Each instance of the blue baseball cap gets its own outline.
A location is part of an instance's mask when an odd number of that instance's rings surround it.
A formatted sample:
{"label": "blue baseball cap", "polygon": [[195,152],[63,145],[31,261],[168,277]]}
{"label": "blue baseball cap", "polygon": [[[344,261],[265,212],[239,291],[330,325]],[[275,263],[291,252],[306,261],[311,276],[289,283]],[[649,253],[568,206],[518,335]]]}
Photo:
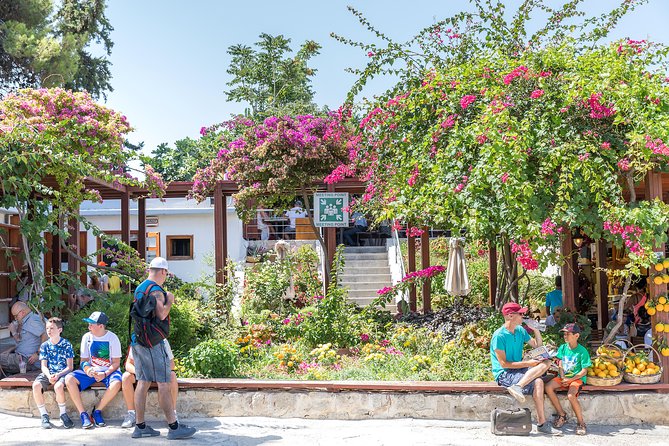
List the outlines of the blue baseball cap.
{"label": "blue baseball cap", "polygon": [[106,326],[108,324],[109,320],[108,316],[103,312],[97,311],[91,314],[88,318],[83,318],[83,322],[84,321],[90,324],[102,324]]}

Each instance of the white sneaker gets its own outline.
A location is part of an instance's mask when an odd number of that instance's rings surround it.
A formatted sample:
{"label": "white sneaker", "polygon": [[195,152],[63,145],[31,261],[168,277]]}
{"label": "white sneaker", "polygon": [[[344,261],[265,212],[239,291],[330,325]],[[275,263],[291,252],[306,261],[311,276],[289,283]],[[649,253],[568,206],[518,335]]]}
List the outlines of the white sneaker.
{"label": "white sneaker", "polygon": [[522,392],[522,388],[517,385],[513,385],[509,387],[508,386],[507,390],[511,396],[513,396],[517,401],[521,403],[525,402],[526,398],[526,397]]}
{"label": "white sneaker", "polygon": [[123,422],[121,425],[122,428],[130,428],[134,426],[136,422],[136,417],[135,413],[129,412],[128,412],[125,417]]}

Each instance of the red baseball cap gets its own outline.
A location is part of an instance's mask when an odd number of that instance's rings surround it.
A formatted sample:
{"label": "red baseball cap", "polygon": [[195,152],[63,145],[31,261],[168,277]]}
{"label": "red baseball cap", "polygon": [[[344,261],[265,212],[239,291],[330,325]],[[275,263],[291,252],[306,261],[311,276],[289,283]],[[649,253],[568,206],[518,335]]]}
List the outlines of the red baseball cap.
{"label": "red baseball cap", "polygon": [[503,306],[501,311],[503,315],[508,315],[514,313],[525,313],[529,310],[528,309],[527,307],[523,307],[519,304],[514,302],[511,302],[507,303]]}

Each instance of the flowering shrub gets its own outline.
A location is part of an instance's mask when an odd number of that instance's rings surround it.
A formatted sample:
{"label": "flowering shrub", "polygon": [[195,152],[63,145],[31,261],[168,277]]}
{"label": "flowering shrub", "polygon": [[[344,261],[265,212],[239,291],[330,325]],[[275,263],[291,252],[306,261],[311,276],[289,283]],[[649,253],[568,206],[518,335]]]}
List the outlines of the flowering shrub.
{"label": "flowering shrub", "polygon": [[[373,184],[365,206],[382,215],[401,215],[418,227],[435,223],[456,230],[467,228],[468,237],[490,240],[500,234],[511,243],[512,258],[530,271],[557,261],[559,231],[577,227],[593,238],[603,237],[633,252],[633,268],[647,265],[653,244],[666,238],[662,225],[656,226],[636,212],[637,204],[626,205],[621,184],[642,178],[645,173],[669,163],[667,145],[669,130],[658,123],[669,121],[669,109],[655,105],[669,102],[664,74],[653,68],[651,61],[661,59],[662,51],[650,45],[642,45],[642,51],[618,52],[621,43],[581,50],[568,42],[558,45],[510,54],[491,51],[463,61],[453,60],[446,68],[432,69],[411,91],[393,91],[375,103],[361,123],[360,131],[366,143],[358,151],[354,167]],[[653,203],[654,213],[669,218],[669,208],[660,202]],[[612,223],[620,221],[636,230],[622,233]],[[605,78],[599,75],[602,66],[607,66]],[[420,109],[420,121],[413,118]]]}
{"label": "flowering shrub", "polygon": [[[100,193],[91,179],[96,179],[115,187],[122,185],[148,187],[150,195],[163,196],[165,186],[160,177],[147,166],[148,174],[143,182],[130,176],[128,163],[137,157],[137,153],[124,147],[126,135],[131,129],[126,117],[119,113],[96,103],[88,93],[56,89],[24,89],[6,96],[0,102],[0,208],[15,209],[21,221],[21,233],[29,249],[26,259],[40,300],[34,303],[44,311],[56,311],[61,302],[62,291],[59,286],[75,279],[64,272],[48,286],[44,280],[41,258],[46,249],[43,233],[47,232],[61,237],[69,245],[76,245],[78,241],[71,241],[64,223],[78,214],[79,206],[83,200],[101,201]],[[131,276],[137,276],[131,268],[127,273]],[[78,221],[85,222],[83,217],[77,216]]]}
{"label": "flowering shrub", "polygon": [[299,368],[299,367],[302,362],[302,357],[294,346],[289,344],[285,344],[280,346],[279,350],[272,354],[278,360],[278,364],[280,368],[286,369],[288,371],[293,371]]}
{"label": "flowering shrub", "polygon": [[315,362],[321,365],[331,365],[337,363],[341,358],[333,348],[331,343],[327,343],[319,346],[312,350],[309,355]]}
{"label": "flowering shrub", "polygon": [[272,208],[278,203],[282,205],[298,191],[311,187],[312,183],[321,181],[339,165],[347,161],[350,139],[336,112],[327,118],[308,115],[299,116],[270,117],[259,123],[246,120],[238,120],[233,124],[240,136],[231,142],[223,141],[215,162],[207,169],[201,171],[196,175],[192,195],[200,201],[210,195],[217,180],[225,179],[237,182],[240,189],[234,196],[240,216],[246,221],[255,216],[255,210],[259,205]]}
{"label": "flowering shrub", "polygon": [[[499,289],[511,293],[511,271],[519,271],[519,278],[527,277],[527,271],[561,262],[558,228],[567,231],[577,228],[592,239],[602,238],[633,250],[627,274],[638,274],[642,266],[649,266],[652,245],[666,241],[666,225],[653,226],[656,216],[669,217],[669,207],[657,201],[645,215],[633,212],[637,204],[626,202],[625,190],[632,190],[647,173],[666,167],[669,117],[665,47],[641,40],[624,40],[610,44],[599,44],[620,19],[642,2],[622,0],[595,18],[586,16],[573,1],[558,6],[542,0],[523,3],[513,15],[506,11],[505,3],[470,1],[472,11],[464,11],[427,27],[406,43],[386,38],[385,47],[357,42],[335,35],[341,42],[374,52],[348,95],[351,103],[369,79],[392,71],[400,76],[397,85],[369,103],[358,127],[362,142],[349,168],[369,182],[362,200],[367,211],[382,218],[400,218],[415,225],[455,230],[466,229],[468,238],[499,243],[501,280]],[[641,229],[642,235],[626,239],[603,228],[604,221],[621,221]],[[360,23],[378,34],[367,18]],[[516,253],[506,249],[513,240]],[[612,210],[623,215],[614,220]]]}

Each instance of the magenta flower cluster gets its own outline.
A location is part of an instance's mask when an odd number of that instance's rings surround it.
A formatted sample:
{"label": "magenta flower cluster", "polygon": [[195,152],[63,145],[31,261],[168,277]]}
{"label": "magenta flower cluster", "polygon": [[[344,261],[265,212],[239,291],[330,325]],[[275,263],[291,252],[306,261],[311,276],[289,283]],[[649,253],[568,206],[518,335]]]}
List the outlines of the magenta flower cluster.
{"label": "magenta flower cluster", "polygon": [[463,110],[467,108],[476,100],[476,96],[474,95],[466,95],[461,98],[460,102],[460,106],[461,106]]}
{"label": "magenta flower cluster", "polygon": [[525,270],[534,270],[538,268],[538,264],[537,260],[533,257],[533,253],[530,247],[528,242],[524,240],[521,240],[517,243],[513,241],[510,242],[511,248],[511,252],[515,254],[517,260]]}
{"label": "magenta flower cluster", "polygon": [[590,117],[594,119],[602,119],[610,117],[616,113],[615,109],[613,108],[613,104],[606,105],[601,103],[602,93],[593,93],[587,101],[587,105],[589,106],[590,110]]}
{"label": "magenta flower cluster", "polygon": [[637,239],[642,235],[642,229],[635,225],[624,225],[619,222],[605,221],[603,224],[603,229],[610,232],[613,235],[618,235],[622,238],[625,245],[631,252],[641,255],[643,253],[643,249]]}
{"label": "magenta flower cluster", "polygon": [[546,236],[555,235],[556,231],[556,225],[550,218],[546,218],[542,224],[541,231],[540,231],[542,236]]}
{"label": "magenta flower cluster", "polygon": [[446,269],[444,266],[436,265],[435,266],[431,266],[422,270],[417,271],[407,274],[403,279],[402,277],[402,282],[408,282],[413,281],[417,279],[428,279],[444,272]]}

